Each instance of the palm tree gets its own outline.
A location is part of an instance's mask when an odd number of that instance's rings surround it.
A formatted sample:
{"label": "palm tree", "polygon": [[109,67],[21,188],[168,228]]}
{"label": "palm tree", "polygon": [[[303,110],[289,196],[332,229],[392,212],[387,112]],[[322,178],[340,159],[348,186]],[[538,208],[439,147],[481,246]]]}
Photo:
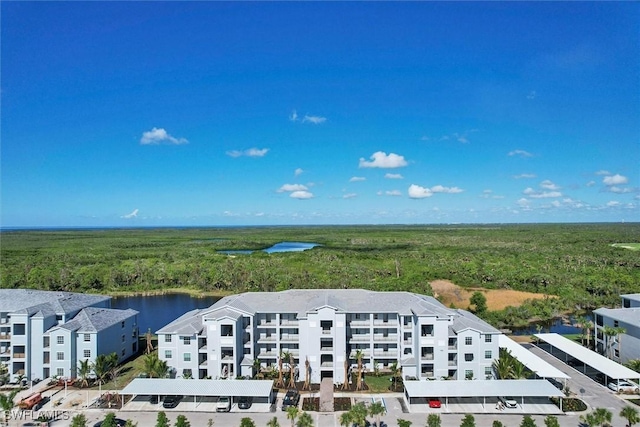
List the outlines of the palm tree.
{"label": "palm tree", "polygon": [[629,406],[625,406],[621,411],[619,415],[623,418],[627,419],[627,423],[629,427],[631,427],[635,424],[640,423],[640,416],[638,411],[636,408]]}
{"label": "palm tree", "polygon": [[274,416],[272,419],[267,422],[267,427],[281,427],[278,421],[277,417]]}
{"label": "palm tree", "polygon": [[613,338],[615,336],[618,334],[615,328],[607,325],[603,326],[602,331],[605,337],[605,347],[604,351],[607,358],[611,359],[611,350]]}
{"label": "palm tree", "polygon": [[350,412],[345,412],[340,415],[340,417],[339,422],[342,427],[348,427],[350,426],[352,422],[352,418]]}
{"label": "palm tree", "polygon": [[622,335],[626,334],[626,329],[622,327],[615,327],[614,329],[615,329],[617,334],[618,354],[618,358],[620,359],[622,355],[622,347],[621,345]]}
{"label": "palm tree", "polygon": [[106,355],[101,354],[96,357],[93,366],[93,370],[98,382],[100,393],[102,386],[106,381],[109,375],[110,369],[110,362]]}
{"label": "palm tree", "polygon": [[285,354],[283,351],[280,355],[278,362],[278,378],[275,384],[276,387],[284,387],[283,370],[283,361]]}
{"label": "palm tree", "polygon": [[296,425],[296,427],[313,427],[313,418],[306,412],[302,412],[299,416]]}
{"label": "palm tree", "polygon": [[261,373],[261,361],[256,357],[253,361],[252,368],[253,366],[254,378],[257,378]]}
{"label": "palm tree", "polygon": [[604,408],[596,408],[594,411],[588,414],[580,416],[580,420],[586,424],[590,426],[602,426],[606,423],[610,422],[612,418],[612,413],[608,410]]}
{"label": "palm tree", "polygon": [[350,378],[349,377],[349,366],[350,366],[348,354],[344,362],[344,378],[345,378],[344,382],[342,386],[342,390],[347,390],[349,387]]}
{"label": "palm tree", "polygon": [[356,390],[362,390],[362,380],[363,366],[362,361],[364,354],[362,350],[358,349],[355,354],[355,358],[357,362],[357,366],[358,370],[357,377]]}
{"label": "palm tree", "polygon": [[514,360],[512,364],[511,374],[511,378],[516,379],[526,379],[530,377],[532,372],[528,370],[524,364],[515,359]]}
{"label": "palm tree", "polygon": [[376,418],[376,426],[380,426],[380,417],[386,412],[386,408],[384,406],[380,401],[376,401],[369,406],[369,415]]}
{"label": "palm tree", "polygon": [[2,409],[4,417],[4,424],[8,426],[8,419],[9,411],[15,406],[13,400],[17,394],[19,390],[13,390],[8,394],[0,393],[0,409]]}
{"label": "palm tree", "polygon": [[392,375],[392,385],[393,391],[396,391],[396,386],[398,378],[400,375],[400,369],[398,361],[394,361],[390,366],[390,370]]}
{"label": "palm tree", "polygon": [[299,412],[299,411],[298,407],[294,406],[290,406],[286,408],[287,418],[291,420],[291,427],[295,427],[295,421],[298,416]]}
{"label": "palm tree", "polygon": [[499,379],[508,379],[513,377],[513,367],[512,358],[509,351],[500,347],[498,359],[494,360],[493,364],[493,368],[496,375]]}
{"label": "palm tree", "polygon": [[352,422],[359,427],[365,427],[366,423],[366,418],[368,414],[368,410],[363,402],[359,402],[351,407],[349,412],[351,417]]}
{"label": "palm tree", "polygon": [[295,360],[292,353],[289,353],[289,359],[288,357],[289,363],[289,388],[294,389],[292,388],[296,388],[295,379]]}
{"label": "palm tree", "polygon": [[88,360],[83,360],[79,361],[78,374],[81,380],[80,387],[88,387],[88,378],[93,368],[91,361],[87,359]]}

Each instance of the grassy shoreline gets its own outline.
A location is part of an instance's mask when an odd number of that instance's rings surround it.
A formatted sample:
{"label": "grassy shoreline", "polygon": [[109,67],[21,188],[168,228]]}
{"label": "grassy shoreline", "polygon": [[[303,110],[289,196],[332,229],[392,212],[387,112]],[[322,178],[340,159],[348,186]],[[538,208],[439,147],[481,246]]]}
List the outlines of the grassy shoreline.
{"label": "grassy shoreline", "polygon": [[194,298],[219,297],[221,298],[233,294],[233,292],[227,291],[203,291],[199,289],[191,288],[167,288],[163,289],[146,291],[137,291],[133,290],[129,291],[122,291],[108,292],[110,291],[101,292],[100,294],[116,297],[150,296],[154,296],[170,294],[186,294]]}

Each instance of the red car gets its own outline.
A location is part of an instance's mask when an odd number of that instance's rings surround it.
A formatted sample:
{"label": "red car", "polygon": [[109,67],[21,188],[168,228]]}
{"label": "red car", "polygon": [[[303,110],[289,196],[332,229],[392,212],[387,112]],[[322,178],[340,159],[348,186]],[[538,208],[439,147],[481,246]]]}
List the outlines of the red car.
{"label": "red car", "polygon": [[429,407],[432,408],[441,408],[441,401],[437,398],[430,398],[429,401]]}

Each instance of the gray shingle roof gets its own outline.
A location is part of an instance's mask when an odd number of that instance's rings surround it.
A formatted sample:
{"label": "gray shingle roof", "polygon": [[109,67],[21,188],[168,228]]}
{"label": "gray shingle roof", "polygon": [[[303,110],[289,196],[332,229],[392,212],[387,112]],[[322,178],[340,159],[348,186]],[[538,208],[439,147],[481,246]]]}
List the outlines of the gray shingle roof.
{"label": "gray shingle roof", "polygon": [[452,324],[451,329],[457,333],[467,329],[472,329],[480,332],[487,333],[501,334],[499,330],[493,327],[473,314],[464,310],[458,309],[454,311],[460,316],[454,317],[453,326]]}
{"label": "gray shingle roof", "polygon": [[205,309],[194,309],[184,314],[175,320],[156,331],[156,334],[176,334],[193,335],[198,334],[203,330],[202,315]]}
{"label": "gray shingle roof", "polygon": [[441,316],[446,317],[451,315],[452,311],[444,306],[433,297],[406,292],[379,292],[357,289],[317,289],[315,290],[291,290],[279,292],[250,292],[223,298],[210,307],[208,311],[226,306],[244,312],[253,314],[257,312],[264,313],[297,313],[299,318],[306,317],[307,313],[316,311],[320,308],[326,306],[333,307],[339,311],[353,313],[387,312],[392,313]]}
{"label": "gray shingle roof", "polygon": [[108,328],[138,314],[138,311],[131,309],[122,310],[118,309],[113,309],[90,307],[82,310],[71,320],[59,326],[61,328],[80,333],[86,333],[99,332]]}
{"label": "gray shingle roof", "polygon": [[47,291],[24,289],[0,289],[0,312],[18,313],[32,315],[41,311],[45,313],[67,314],[81,309],[87,307],[110,300],[111,297],[100,295],[65,292]]}

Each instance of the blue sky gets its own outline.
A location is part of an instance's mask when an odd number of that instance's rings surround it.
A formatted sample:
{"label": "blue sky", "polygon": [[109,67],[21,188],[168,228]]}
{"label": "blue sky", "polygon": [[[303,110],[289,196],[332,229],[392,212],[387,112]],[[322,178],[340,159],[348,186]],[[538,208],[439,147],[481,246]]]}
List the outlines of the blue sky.
{"label": "blue sky", "polygon": [[1,2],[1,151],[1,226],[102,226],[557,222],[639,221],[640,209],[640,2],[404,2],[228,2]]}

